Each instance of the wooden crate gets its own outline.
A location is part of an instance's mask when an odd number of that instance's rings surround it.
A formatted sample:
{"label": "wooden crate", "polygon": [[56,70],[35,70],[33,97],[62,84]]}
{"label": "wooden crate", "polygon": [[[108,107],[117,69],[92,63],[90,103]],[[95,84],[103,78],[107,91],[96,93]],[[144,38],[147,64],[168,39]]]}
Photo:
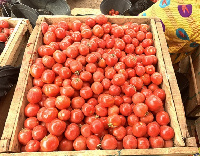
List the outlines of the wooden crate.
{"label": "wooden crate", "polygon": [[190,63],[190,70],[189,72],[191,76],[189,90],[189,99],[185,107],[186,107],[186,115],[190,117],[200,117],[200,48],[198,48],[190,57],[189,55]]}
{"label": "wooden crate", "polygon": [[[2,17],[0,19],[1,21],[2,19],[8,21],[9,25],[14,28],[15,27],[14,31],[10,37],[9,40],[2,53],[0,56],[0,66],[11,65],[17,67],[21,65],[25,48],[27,44],[28,39],[32,31],[32,27],[29,22],[28,20],[12,18]],[[6,96],[1,98],[0,101],[0,136],[2,136],[3,131],[6,120],[9,110],[13,95],[15,90],[15,86],[13,86]]]}
{"label": "wooden crate", "polygon": [[[27,91],[32,87],[32,78],[30,74],[30,67],[35,59],[38,57],[37,52],[38,47],[42,45],[42,39],[43,37],[40,25],[43,20],[49,24],[56,23],[61,20],[70,21],[79,20],[83,22],[85,21],[86,17],[55,16],[40,16],[37,21],[36,25],[30,38],[29,39],[28,44],[31,43],[29,47],[26,48],[21,69],[20,74],[14,96],[12,102],[11,107],[4,130],[1,140],[0,145],[1,151],[8,152],[16,152],[11,155],[57,155],[63,154],[72,155],[80,154],[81,155],[121,155],[174,155],[179,154],[181,155],[197,153],[198,149],[196,146],[194,138],[189,136],[187,129],[185,115],[182,103],[180,94],[176,80],[171,61],[168,51],[166,42],[164,34],[162,30],[162,26],[160,20],[155,18],[137,17],[123,17],[113,16],[108,17],[110,22],[120,24],[127,22],[145,23],[150,25],[156,49],[157,49],[158,65],[158,70],[163,76],[163,82],[162,87],[166,93],[166,97],[165,110],[169,113],[171,120],[171,125],[175,132],[174,143],[175,147],[170,148],[156,149],[147,149],[143,150],[139,149],[121,150],[109,150],[87,151],[54,152],[20,153],[16,153],[20,151],[20,145],[17,139],[18,132],[23,128],[23,123],[25,119],[24,113],[24,109],[28,102],[26,98]],[[17,116],[12,116],[14,110],[15,114],[17,111]]]}

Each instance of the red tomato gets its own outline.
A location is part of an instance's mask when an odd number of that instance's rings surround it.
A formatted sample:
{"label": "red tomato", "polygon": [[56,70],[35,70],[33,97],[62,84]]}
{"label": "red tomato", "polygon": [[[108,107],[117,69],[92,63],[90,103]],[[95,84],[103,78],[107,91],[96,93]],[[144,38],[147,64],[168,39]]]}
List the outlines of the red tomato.
{"label": "red tomato", "polygon": [[[116,39],[115,42],[114,47],[121,50],[124,50],[125,46],[125,42],[121,39]],[[130,52],[130,51],[129,50],[129,52]]]}
{"label": "red tomato", "polygon": [[71,77],[71,70],[67,67],[62,67],[59,72],[59,76],[63,79],[67,79]]}
{"label": "red tomato", "polygon": [[84,124],[81,128],[81,134],[85,137],[87,138],[88,137],[92,135],[94,133],[91,132],[91,128],[89,124]]}
{"label": "red tomato", "polygon": [[114,104],[118,106],[120,106],[124,101],[122,97],[120,96],[115,96],[114,99]]}
{"label": "red tomato", "polygon": [[84,119],[84,115],[82,111],[79,109],[75,109],[71,111],[70,121],[74,123],[79,123]]}
{"label": "red tomato", "polygon": [[123,141],[123,145],[124,149],[136,149],[137,147],[137,141],[136,137],[135,137],[132,135],[128,135],[124,137]]}
{"label": "red tomato", "polygon": [[142,93],[138,92],[136,93],[132,96],[132,102],[135,104],[139,103],[143,103],[145,101],[145,97]]}
{"label": "red tomato", "polygon": [[113,129],[113,137],[114,135],[116,139],[119,140],[123,140],[123,139],[126,135],[126,129],[122,126],[118,127],[117,127]]}
{"label": "red tomato", "polygon": [[125,47],[125,52],[129,54],[130,52],[131,54],[134,53],[135,47],[133,44],[127,44]]}
{"label": "red tomato", "polygon": [[155,137],[159,135],[160,131],[160,127],[158,123],[154,121],[154,122],[149,123],[147,126],[147,132],[150,137]]}
{"label": "red tomato", "polygon": [[36,117],[31,117],[27,118],[24,122],[24,127],[32,130],[35,126],[39,125],[39,122]]}
{"label": "red tomato", "polygon": [[120,119],[119,115],[115,114],[114,115],[108,116],[108,119],[107,117],[109,127],[116,128],[114,127],[119,127],[121,124],[121,117]]}
{"label": "red tomato", "polygon": [[53,82],[55,78],[55,72],[49,69],[48,69],[44,71],[41,77],[42,81],[45,83],[53,83]]}
{"label": "red tomato", "polygon": [[157,113],[156,116],[156,121],[161,125],[166,125],[170,122],[170,118],[168,113],[164,111],[161,111]]}
{"label": "red tomato", "polygon": [[138,139],[138,149],[148,149],[150,145],[148,139],[143,137],[139,138]]}
{"label": "red tomato", "polygon": [[175,146],[174,145],[173,141],[172,140],[168,140],[164,142],[164,148],[167,148]]}
{"label": "red tomato", "polygon": [[137,137],[143,137],[147,132],[147,127],[145,123],[141,122],[138,122],[134,124],[133,127],[133,135]]}
{"label": "red tomato", "polygon": [[65,53],[60,51],[61,50],[56,50],[53,54],[53,56],[54,60],[58,63],[64,63],[66,60],[66,54]]}
{"label": "red tomato", "polygon": [[60,141],[58,149],[60,150],[58,151],[72,151],[74,149],[73,146],[73,141],[69,140],[68,140],[65,138],[64,138]]}
{"label": "red tomato", "polygon": [[27,100],[31,103],[38,103],[42,98],[42,92],[41,88],[36,86],[37,87],[32,87],[28,92],[27,96]]}
{"label": "red tomato", "polygon": [[174,130],[169,126],[163,125],[165,126],[161,126],[160,129],[160,136],[165,140],[169,140],[173,138],[174,136]]}
{"label": "red tomato", "polygon": [[74,31],[76,32],[72,33],[71,37],[74,42],[80,42],[82,38],[81,33],[78,31]]}
{"label": "red tomato", "polygon": [[40,78],[41,77],[43,72],[44,72],[45,68],[44,68],[43,64],[39,63],[34,63],[31,67],[30,71],[31,75],[35,78]]}
{"label": "red tomato", "polygon": [[57,119],[55,119],[51,121],[48,127],[48,131],[53,135],[58,136],[63,135],[61,134],[65,131],[66,127],[66,123],[64,121]]}
{"label": "red tomato", "polygon": [[94,120],[91,124],[91,130],[94,134],[98,134],[102,133],[102,132],[104,129],[104,125],[101,120]]}
{"label": "red tomato", "polygon": [[115,74],[113,77],[112,81],[114,82],[112,82],[114,85],[121,86],[125,83],[125,76],[122,74]]}
{"label": "red tomato", "polygon": [[133,112],[134,112],[136,116],[140,117],[144,117],[146,114],[148,110],[148,106],[146,104],[142,103],[137,103],[137,104],[133,106]]}
{"label": "red tomato", "polygon": [[26,145],[32,138],[32,130],[28,129],[29,128],[25,128],[21,130],[18,135],[18,140],[22,145]]}
{"label": "red tomato", "polygon": [[43,40],[44,44],[48,45],[52,42],[56,42],[56,36],[54,32],[48,31],[44,34]]}
{"label": "red tomato", "polygon": [[72,30],[75,31],[80,31],[80,28],[82,24],[79,20],[76,20],[72,22]]}
{"label": "red tomato", "polygon": [[112,54],[108,55],[108,57],[106,59],[106,63],[107,65],[112,67],[113,66],[117,63],[118,59],[116,55]]}
{"label": "red tomato", "polygon": [[35,152],[39,151],[40,147],[40,142],[36,140],[30,140],[25,147],[26,152]]}
{"label": "red tomato", "polygon": [[128,135],[132,135],[132,126],[127,126],[126,129],[126,134]]}
{"label": "red tomato", "polygon": [[136,88],[136,90],[140,90],[142,88],[143,84],[142,78],[141,80],[139,77],[132,77],[130,80],[130,84],[134,85]]}
{"label": "red tomato", "polygon": [[155,111],[159,109],[163,106],[163,104],[160,98],[154,95],[151,95],[147,97],[145,103],[146,105],[147,103],[147,107],[148,106],[150,111]]}
{"label": "red tomato", "polygon": [[123,88],[125,89],[123,90],[126,96],[132,97],[136,92],[136,89],[134,85],[127,85]]}
{"label": "red tomato", "polygon": [[65,109],[62,109],[58,114],[58,119],[63,120],[64,121],[69,120],[70,116],[70,111]]}
{"label": "red tomato", "polygon": [[142,42],[142,46],[145,48],[149,46],[152,46],[153,44],[153,40],[151,39],[144,39]]}
{"label": "red tomato", "polygon": [[109,117],[110,115],[119,114],[119,107],[115,106],[117,105],[112,105],[114,106],[108,108],[108,113]]}
{"label": "red tomato", "polygon": [[75,151],[86,150],[87,146],[86,143],[86,138],[82,136],[78,136],[74,141],[73,144],[73,148],[74,146]]}
{"label": "red tomato", "polygon": [[64,134],[67,139],[70,140],[75,140],[80,134],[80,129],[78,125],[74,123],[70,123],[72,124],[68,125]]}
{"label": "red tomato", "polygon": [[103,36],[104,32],[104,29],[99,25],[95,25],[93,28],[93,34],[98,37],[99,37],[99,38]]}
{"label": "red tomato", "polygon": [[152,33],[151,32],[147,32],[146,35],[146,39],[152,39],[153,37]]}
{"label": "red tomato", "polygon": [[136,37],[139,41],[143,41],[145,38],[145,33],[141,31],[138,31]]}
{"label": "red tomato", "polygon": [[43,138],[40,143],[40,147],[41,149],[40,150],[44,152],[46,152],[55,151],[59,145],[59,141],[57,137],[51,134],[49,134],[49,135]]}
{"label": "red tomato", "polygon": [[37,116],[37,112],[38,112],[40,108],[38,104],[34,104],[30,103],[25,107],[24,115],[25,113],[25,116],[30,117],[32,117]]}
{"label": "red tomato", "polygon": [[103,95],[103,97],[101,99],[101,103],[103,107],[109,107],[113,106],[115,101],[114,102],[114,97],[108,94],[107,94]]}
{"label": "red tomato", "polygon": [[95,107],[94,106],[87,103],[82,106],[82,111],[85,116],[92,116],[93,115],[95,111]]}
{"label": "red tomato", "polygon": [[166,96],[165,91],[162,89],[157,89],[152,93],[157,96],[163,101],[165,100]]}
{"label": "red tomato", "polygon": [[139,55],[143,54],[144,50],[145,49],[141,46],[137,46],[135,50],[135,52],[138,56]]}
{"label": "red tomato", "polygon": [[56,98],[54,97],[51,97],[47,98],[44,102],[44,106],[47,107],[45,108],[56,107],[55,104]]}
{"label": "red tomato", "polygon": [[136,32],[132,29],[127,29],[126,31],[125,29],[125,34],[128,35],[130,35],[131,39],[132,38],[136,37]]}
{"label": "red tomato", "polygon": [[43,93],[47,96],[52,97],[56,96],[60,91],[59,86],[54,84],[45,84],[42,89]]}
{"label": "red tomato", "polygon": [[120,113],[124,116],[129,116],[132,112],[132,108],[130,104],[126,103],[122,104],[120,106]]}
{"label": "red tomato", "polygon": [[128,55],[130,56],[126,56],[125,61],[126,66],[131,68],[135,67],[135,66],[137,62],[137,60],[135,56],[133,55]]}
{"label": "red tomato", "polygon": [[145,55],[155,55],[156,53],[156,48],[152,46],[148,46],[147,49],[146,47],[144,51]]}
{"label": "red tomato", "polygon": [[145,71],[146,73],[151,75],[152,74],[155,72],[155,67],[152,65],[148,65],[146,66],[145,67]]}
{"label": "red tomato", "polygon": [[6,42],[8,38],[8,35],[5,33],[0,33],[0,42]]}
{"label": "red tomato", "polygon": [[151,94],[152,96],[152,91],[149,89],[145,89],[145,88],[141,90],[141,92],[146,98],[150,96]]}
{"label": "red tomato", "polygon": [[151,80],[154,84],[159,85],[161,84],[163,79],[161,74],[157,72],[153,73],[151,76]]}
{"label": "red tomato", "polygon": [[62,67],[63,67],[62,64],[56,63],[57,64],[53,65],[52,70],[57,74],[55,75],[59,75],[59,72]]}
{"label": "red tomato", "polygon": [[105,24],[105,22],[106,24],[108,20],[106,16],[102,14],[99,15],[98,14],[95,18],[96,22],[97,23],[101,25]]}
{"label": "red tomato", "polygon": [[130,115],[129,115],[127,119],[128,123],[129,126],[133,126],[135,123],[139,122],[139,119],[136,115],[132,114]]}
{"label": "red tomato", "polygon": [[128,44],[132,43],[132,39],[130,35],[124,35],[122,38],[126,44]]}
{"label": "red tomato", "polygon": [[92,97],[93,95],[92,89],[89,87],[84,87],[82,88],[81,88],[80,92],[80,96],[84,98],[84,99],[88,99]]}
{"label": "red tomato", "polygon": [[89,26],[91,29],[96,23],[96,22],[94,18],[88,17],[85,22],[85,24]]}
{"label": "red tomato", "polygon": [[63,50],[63,53],[67,55],[67,57],[72,58],[76,58],[78,56],[79,52],[77,47],[73,45],[71,45],[65,50]]}
{"label": "red tomato", "polygon": [[163,148],[164,146],[164,139],[163,141],[162,137],[158,136],[156,137],[151,137],[149,138],[150,146],[153,148]]}
{"label": "red tomato", "polygon": [[148,124],[154,120],[154,117],[152,113],[151,112],[147,112],[146,115],[140,118],[140,121],[146,123],[144,124]]}
{"label": "red tomato", "polygon": [[91,135],[87,138],[86,142],[87,146],[89,149],[90,150],[95,150],[100,148],[98,147],[100,143],[100,139],[96,136],[95,135]]}
{"label": "red tomato", "polygon": [[3,28],[9,28],[9,24],[8,21],[4,20],[0,20],[0,27]]}
{"label": "red tomato", "polygon": [[108,115],[108,109],[102,106],[104,105],[101,104],[99,104],[95,106],[96,112],[97,115],[101,117],[104,117]]}
{"label": "red tomato", "polygon": [[76,97],[72,99],[71,106],[73,109],[81,109],[85,102],[85,100],[81,97]]}
{"label": "red tomato", "polygon": [[55,30],[55,34],[57,38],[62,39],[66,36],[66,32],[65,29],[61,28],[58,28]]}
{"label": "red tomato", "polygon": [[58,114],[58,110],[56,108],[50,107],[52,108],[47,108],[43,111],[41,115],[42,119],[43,122],[48,123],[52,121],[53,119],[57,118]]}
{"label": "red tomato", "polygon": [[120,26],[116,26],[118,27],[113,28],[112,32],[115,38],[120,38],[124,36],[124,31],[122,27]]}
{"label": "red tomato", "polygon": [[107,134],[103,137],[103,138],[101,142],[101,146],[103,150],[113,150],[117,148],[117,141],[114,136]]}

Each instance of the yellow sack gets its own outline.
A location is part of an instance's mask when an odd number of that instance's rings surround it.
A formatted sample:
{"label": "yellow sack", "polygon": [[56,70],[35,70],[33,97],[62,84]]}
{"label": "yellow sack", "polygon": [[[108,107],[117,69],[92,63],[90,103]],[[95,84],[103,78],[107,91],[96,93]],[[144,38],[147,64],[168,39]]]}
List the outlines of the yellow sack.
{"label": "yellow sack", "polygon": [[193,52],[199,45],[200,43],[200,0],[159,0],[158,2],[153,5],[148,9],[140,14],[138,15],[141,16],[156,17],[160,18],[163,24],[163,29],[165,33],[167,42],[171,56],[173,64],[177,63],[182,59]]}

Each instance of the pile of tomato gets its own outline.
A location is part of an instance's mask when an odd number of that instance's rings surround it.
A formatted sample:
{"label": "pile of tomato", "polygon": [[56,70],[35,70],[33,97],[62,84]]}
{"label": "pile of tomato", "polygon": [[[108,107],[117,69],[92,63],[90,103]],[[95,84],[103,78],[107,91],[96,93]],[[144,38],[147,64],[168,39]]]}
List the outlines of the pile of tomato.
{"label": "pile of tomato", "polygon": [[156,50],[153,44],[152,35],[149,25],[129,22],[122,25],[114,24],[110,23],[105,15],[98,15],[94,18],[88,17],[84,23],[78,20],[70,22],[62,21],[48,25],[45,21],[41,25],[41,29],[43,33],[43,45],[38,48],[39,57],[31,67],[30,72],[33,78],[33,87],[27,92],[27,99],[29,103],[25,108],[25,115],[24,128],[18,133],[18,139],[22,146],[22,151],[32,152],[41,151],[55,151],[90,150],[101,149],[105,150],[124,149],[142,149],[172,147],[173,145],[174,130],[169,126],[170,120],[169,114],[164,111],[165,91],[159,87],[162,82],[162,75],[156,71],[157,57],[155,56]]}
{"label": "pile of tomato", "polygon": [[9,37],[12,33],[14,30],[14,28],[9,28],[9,24],[8,21],[4,20],[0,20],[0,42],[5,42],[5,46],[7,43],[7,41]]}
{"label": "pile of tomato", "polygon": [[113,15],[111,16],[118,15],[119,15],[119,11],[115,11],[114,9],[111,9],[108,14],[109,15]]}

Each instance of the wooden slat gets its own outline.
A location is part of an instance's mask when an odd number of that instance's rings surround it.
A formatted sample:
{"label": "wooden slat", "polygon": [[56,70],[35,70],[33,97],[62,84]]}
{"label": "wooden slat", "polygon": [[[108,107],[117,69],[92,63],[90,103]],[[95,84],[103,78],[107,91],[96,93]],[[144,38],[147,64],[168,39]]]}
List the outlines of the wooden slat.
{"label": "wooden slat", "polygon": [[168,81],[168,77],[166,69],[164,62],[163,56],[162,55],[162,51],[159,38],[158,39],[158,34],[161,32],[157,32],[155,22],[154,20],[151,20],[151,28],[153,33],[154,39],[155,40],[154,43],[157,50],[158,63],[160,71],[158,71],[162,74],[163,78],[163,83],[162,88],[165,90],[166,94],[166,99],[165,108],[168,113],[169,113],[171,121],[170,123],[173,129],[174,129],[175,135],[174,142],[175,146],[185,146],[184,140],[182,138],[181,130],[179,125],[177,116],[174,105],[173,100],[173,96],[172,98],[170,86]]}
{"label": "wooden slat", "polygon": [[198,137],[199,143],[200,145],[200,117],[195,121],[196,130]]}
{"label": "wooden slat", "polygon": [[165,64],[167,66],[165,66],[167,73],[168,77],[167,77],[169,82],[173,99],[176,113],[177,113],[178,120],[183,138],[186,138],[187,131],[186,120],[185,116],[184,107],[182,101],[181,96],[178,85],[177,83],[175,74],[173,69],[171,60],[167,45],[165,38],[165,37],[161,23],[162,22],[156,22],[156,27],[159,33],[158,34],[158,35],[160,42],[162,50],[161,50]]}

